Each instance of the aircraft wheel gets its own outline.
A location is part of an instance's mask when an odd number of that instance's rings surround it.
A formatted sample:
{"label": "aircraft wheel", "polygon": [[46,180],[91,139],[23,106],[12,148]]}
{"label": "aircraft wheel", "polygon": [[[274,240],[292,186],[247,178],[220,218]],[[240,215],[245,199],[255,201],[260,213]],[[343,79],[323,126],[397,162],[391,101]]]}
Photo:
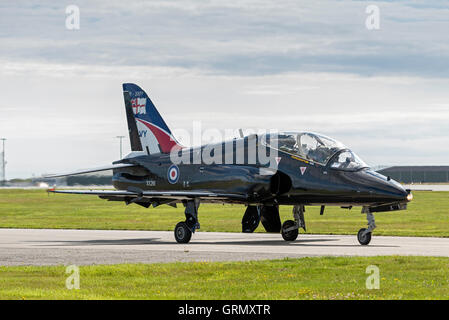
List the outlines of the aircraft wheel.
{"label": "aircraft wheel", "polygon": [[358,240],[361,245],[367,245],[370,243],[371,239],[371,232],[367,233],[365,233],[366,229],[364,228],[363,228],[359,230],[357,237]]}
{"label": "aircraft wheel", "polygon": [[283,231],[295,225],[295,222],[291,220],[288,220],[283,223],[281,232],[282,234],[283,239],[286,241],[294,241],[297,239],[299,231],[297,230],[299,229],[295,229],[288,231]]}
{"label": "aircraft wheel", "polygon": [[192,231],[190,230],[185,222],[179,222],[176,226],[174,230],[174,232],[175,238],[178,243],[188,243],[190,240],[192,235]]}

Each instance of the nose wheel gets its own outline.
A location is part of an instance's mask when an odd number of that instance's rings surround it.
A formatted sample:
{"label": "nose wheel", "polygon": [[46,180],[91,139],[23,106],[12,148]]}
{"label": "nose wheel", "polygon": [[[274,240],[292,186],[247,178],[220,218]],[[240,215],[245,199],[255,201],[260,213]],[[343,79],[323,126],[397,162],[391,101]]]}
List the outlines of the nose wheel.
{"label": "nose wheel", "polygon": [[361,228],[358,233],[357,238],[360,244],[363,245],[367,245],[369,244],[371,240],[371,236],[372,234],[371,232],[367,232],[367,229],[365,228]]}
{"label": "nose wheel", "polygon": [[362,213],[366,213],[368,224],[368,228],[364,228],[360,229],[357,235],[358,242],[362,245],[367,245],[370,243],[372,235],[372,231],[376,228],[374,215],[370,212],[369,207],[363,207],[362,212]]}

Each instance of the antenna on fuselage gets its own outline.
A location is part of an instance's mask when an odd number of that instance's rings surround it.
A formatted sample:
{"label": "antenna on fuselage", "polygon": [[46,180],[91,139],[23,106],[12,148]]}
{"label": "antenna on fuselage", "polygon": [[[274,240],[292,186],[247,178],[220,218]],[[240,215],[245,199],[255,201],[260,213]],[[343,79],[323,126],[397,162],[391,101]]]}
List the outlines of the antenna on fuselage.
{"label": "antenna on fuselage", "polygon": [[240,138],[244,138],[243,130],[240,128],[239,130]]}

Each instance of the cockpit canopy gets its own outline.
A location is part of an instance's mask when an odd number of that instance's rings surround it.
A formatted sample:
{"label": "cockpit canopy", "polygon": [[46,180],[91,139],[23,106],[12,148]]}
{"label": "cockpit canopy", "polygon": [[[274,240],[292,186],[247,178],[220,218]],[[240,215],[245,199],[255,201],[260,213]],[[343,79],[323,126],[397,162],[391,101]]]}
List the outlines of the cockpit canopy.
{"label": "cockpit canopy", "polygon": [[265,142],[268,146],[301,158],[315,162],[322,165],[326,165],[331,160],[330,167],[335,169],[346,170],[357,170],[368,166],[355,154],[341,143],[323,135],[307,132],[284,132],[280,133],[267,135]]}

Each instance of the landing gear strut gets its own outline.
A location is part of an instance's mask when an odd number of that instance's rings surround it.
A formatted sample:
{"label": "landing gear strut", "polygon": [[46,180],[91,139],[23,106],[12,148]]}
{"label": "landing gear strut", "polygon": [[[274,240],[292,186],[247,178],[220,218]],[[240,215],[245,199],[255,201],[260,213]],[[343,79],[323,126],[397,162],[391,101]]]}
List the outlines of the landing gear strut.
{"label": "landing gear strut", "polygon": [[295,205],[293,208],[293,214],[295,221],[289,220],[285,221],[282,226],[281,232],[282,236],[285,241],[293,241],[297,239],[299,232],[299,228],[303,228],[306,232],[306,229],[304,215],[305,209],[303,205]]}
{"label": "landing gear strut", "polygon": [[358,240],[361,245],[367,245],[371,242],[372,231],[376,228],[374,215],[370,212],[369,207],[363,207],[362,212],[362,213],[366,213],[368,224],[368,228],[363,228],[359,230],[357,237]]}
{"label": "landing gear strut", "polygon": [[178,243],[187,243],[191,240],[192,233],[195,233],[195,230],[200,229],[200,225],[198,221],[198,209],[200,203],[198,199],[195,199],[184,202],[186,219],[185,222],[179,222],[176,226],[174,230],[174,234],[175,238]]}

